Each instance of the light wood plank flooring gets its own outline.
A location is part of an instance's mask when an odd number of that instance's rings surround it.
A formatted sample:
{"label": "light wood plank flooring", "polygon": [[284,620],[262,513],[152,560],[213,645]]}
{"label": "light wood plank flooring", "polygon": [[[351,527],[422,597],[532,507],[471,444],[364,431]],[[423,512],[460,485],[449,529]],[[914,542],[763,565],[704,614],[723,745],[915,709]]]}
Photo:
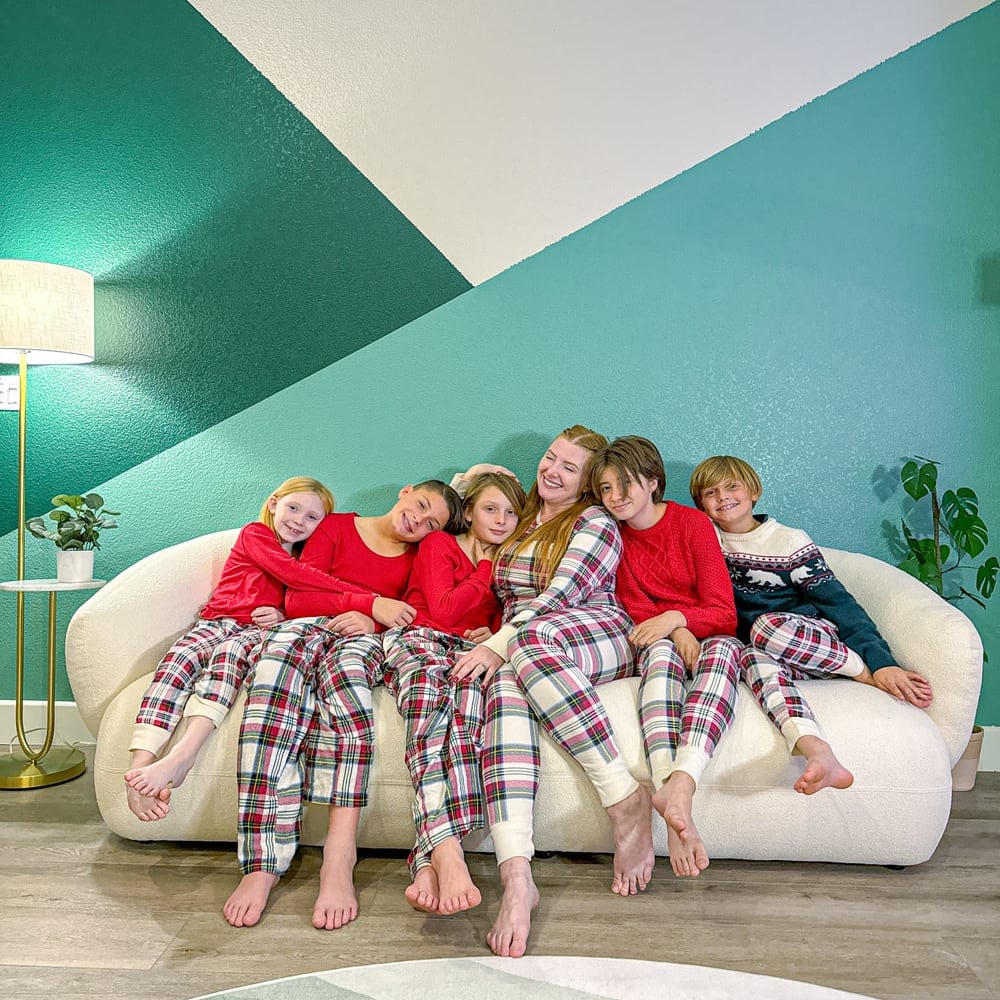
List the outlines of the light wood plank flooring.
{"label": "light wood plank flooring", "polygon": [[[485,898],[481,908],[449,919],[416,914],[405,904],[406,860],[397,854],[365,855],[356,869],[362,918],[340,932],[316,932],[309,921],[320,860],[319,849],[306,849],[274,893],[268,914],[257,928],[237,930],[227,926],[219,911],[238,878],[231,845],[136,844],[108,833],[97,812],[90,776],[75,781],[48,789],[0,792],[0,995],[7,1000],[122,1000],[175,1000],[282,976],[358,964],[485,954],[485,936],[498,904],[496,869],[489,857],[473,855],[469,864]],[[554,856],[536,860],[535,872],[543,899],[533,923],[532,954],[587,954],[708,965],[801,980],[894,1000],[1000,1000],[1000,773],[980,775],[975,791],[955,794],[951,823],[937,852],[927,864],[901,871],[865,866],[717,861],[696,881],[677,881],[663,860],[647,892],[626,901],[610,895],[608,857]]]}

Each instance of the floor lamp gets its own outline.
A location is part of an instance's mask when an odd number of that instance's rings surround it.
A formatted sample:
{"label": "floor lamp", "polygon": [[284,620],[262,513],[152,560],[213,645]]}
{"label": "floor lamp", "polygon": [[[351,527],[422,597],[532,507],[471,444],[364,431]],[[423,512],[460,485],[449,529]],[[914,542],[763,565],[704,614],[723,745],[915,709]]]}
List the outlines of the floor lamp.
{"label": "floor lamp", "polygon": [[[75,268],[50,263],[0,259],[0,363],[19,366],[17,564],[17,581],[24,581],[27,366],[38,364],[78,364],[94,360],[94,284],[92,275]],[[48,722],[44,744],[39,750],[30,746],[24,725],[24,591],[16,592],[16,727],[21,753],[0,754],[0,788],[15,788],[57,783],[83,771],[74,760],[65,767],[43,767],[43,761],[51,748],[54,732],[54,621],[50,614],[50,672],[47,704]]]}

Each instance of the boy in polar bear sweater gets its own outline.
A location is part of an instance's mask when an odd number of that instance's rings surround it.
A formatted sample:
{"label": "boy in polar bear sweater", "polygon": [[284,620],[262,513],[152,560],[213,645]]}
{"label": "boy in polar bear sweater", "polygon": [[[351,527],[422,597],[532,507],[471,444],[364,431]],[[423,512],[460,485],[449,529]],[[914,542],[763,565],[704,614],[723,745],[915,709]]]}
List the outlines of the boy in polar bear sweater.
{"label": "boy in polar bear sweater", "polygon": [[848,788],[854,776],[837,758],[795,683],[796,679],[845,677],[877,687],[922,709],[932,702],[931,684],[920,675],[895,665],[893,654],[870,617],[833,574],[816,545],[805,532],[783,525],[765,515],[754,515],[753,508],[763,492],[759,476],[747,462],[731,456],[717,456],[701,462],[691,475],[690,492],[695,504],[716,524],[734,588],[740,639],[747,643],[740,657],[741,676],[771,720],[783,734],[791,754],[805,756],[807,765],[793,787],[805,795],[827,788]]}

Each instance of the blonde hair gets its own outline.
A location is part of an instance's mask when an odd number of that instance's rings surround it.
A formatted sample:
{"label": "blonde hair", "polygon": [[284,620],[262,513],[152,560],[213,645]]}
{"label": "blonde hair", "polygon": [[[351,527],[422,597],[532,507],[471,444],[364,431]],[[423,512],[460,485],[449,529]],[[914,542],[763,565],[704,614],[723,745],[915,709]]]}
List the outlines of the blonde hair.
{"label": "blonde hair", "polygon": [[704,490],[721,482],[732,479],[742,482],[752,494],[759,498],[763,491],[762,483],[756,471],[744,460],[731,456],[713,456],[699,463],[692,473],[689,486],[691,497],[697,507],[703,509],[701,497]]}
{"label": "blonde hair", "polygon": [[286,480],[265,500],[258,519],[276,533],[275,537],[281,542],[275,529],[274,516],[269,507],[270,502],[295,493],[311,493],[316,495],[320,498],[326,514],[332,513],[335,508],[335,498],[332,492],[323,484],[311,477],[297,476]]}
{"label": "blonde hair", "polygon": [[568,547],[577,518],[587,507],[600,506],[590,486],[590,467],[595,455],[608,445],[608,440],[605,436],[582,425],[575,425],[560,432],[556,439],[562,438],[591,453],[581,471],[581,495],[573,505],[531,531],[542,505],[537,486],[537,477],[527,496],[527,501],[512,539],[502,545],[499,555],[514,557],[521,549],[530,544],[535,545],[534,556],[542,585],[546,586]]}

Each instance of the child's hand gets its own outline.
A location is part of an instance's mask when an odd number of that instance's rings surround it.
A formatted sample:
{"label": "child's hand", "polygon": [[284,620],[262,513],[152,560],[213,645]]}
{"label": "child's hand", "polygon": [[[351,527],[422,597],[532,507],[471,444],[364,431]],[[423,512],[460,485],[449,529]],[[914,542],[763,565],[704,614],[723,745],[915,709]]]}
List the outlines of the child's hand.
{"label": "child's hand", "polygon": [[453,680],[459,680],[481,676],[484,684],[488,682],[504,662],[501,656],[487,647],[478,644],[474,649],[462,654],[456,661],[449,675]]}
{"label": "child's hand", "polygon": [[372,618],[379,623],[388,628],[405,627],[412,623],[416,615],[415,609],[403,601],[381,597],[377,597],[373,603]]}
{"label": "child's hand", "polygon": [[269,606],[263,606],[257,608],[252,611],[250,616],[253,623],[260,628],[270,628],[286,619],[283,612],[280,608]]}
{"label": "child's hand", "polygon": [[887,666],[873,672],[874,685],[894,697],[920,708],[927,708],[934,699],[930,682],[917,673],[895,666]]}
{"label": "child's hand", "polygon": [[671,632],[669,637],[674,643],[686,667],[689,674],[693,674],[701,649],[701,644],[693,634],[685,627],[680,627]]}
{"label": "child's hand", "polygon": [[476,644],[481,644],[491,637],[492,633],[488,627],[483,626],[475,629],[466,630],[463,636],[464,639]]}
{"label": "child's hand", "polygon": [[673,631],[686,625],[686,620],[683,614],[677,611],[667,611],[651,618],[634,627],[629,634],[629,640],[635,648],[640,650],[646,648],[660,639],[668,637]]}
{"label": "child's hand", "polygon": [[349,611],[336,616],[329,622],[329,628],[337,634],[346,637],[355,637],[367,634],[373,634],[376,630],[375,622],[372,618],[357,611]]}
{"label": "child's hand", "polygon": [[483,560],[487,560],[492,562],[497,546],[483,543],[477,538],[473,537],[472,546],[472,562],[477,563]]}

